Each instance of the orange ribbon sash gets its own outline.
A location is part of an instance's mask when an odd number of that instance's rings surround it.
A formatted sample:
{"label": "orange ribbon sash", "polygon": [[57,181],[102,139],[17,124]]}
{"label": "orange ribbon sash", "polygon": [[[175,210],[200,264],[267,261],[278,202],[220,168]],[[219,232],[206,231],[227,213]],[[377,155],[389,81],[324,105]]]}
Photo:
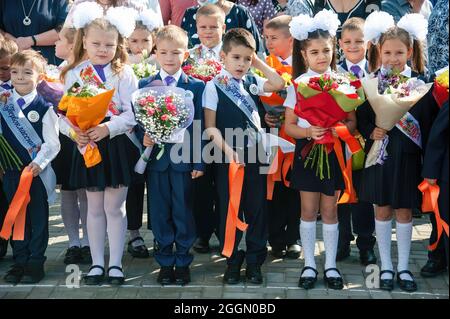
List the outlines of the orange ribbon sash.
{"label": "orange ribbon sash", "polygon": [[[25,227],[26,215],[26,210],[29,203],[31,199],[30,196],[30,190],[33,179],[33,175],[31,170],[26,168],[23,171],[21,175],[19,185],[7,212],[2,229],[0,233],[0,237],[7,240],[11,237],[11,233],[13,233],[13,240],[24,240]],[[14,230],[12,229],[14,224]]]}
{"label": "orange ribbon sash", "polygon": [[434,250],[436,249],[443,231],[444,230],[448,237],[449,234],[449,227],[447,223],[441,218],[438,205],[438,200],[440,189],[438,185],[432,185],[428,183],[425,179],[417,188],[422,192],[423,197],[422,202],[422,212],[434,212],[435,217],[436,221],[437,231],[437,238],[436,242],[428,246],[428,250]]}
{"label": "orange ribbon sash", "polygon": [[235,242],[236,228],[242,231],[247,230],[248,225],[240,220],[238,216],[239,212],[242,191],[244,176],[244,167],[233,162],[229,164],[229,201],[227,217],[226,224],[224,246],[221,254],[229,258],[232,254],[234,249]]}

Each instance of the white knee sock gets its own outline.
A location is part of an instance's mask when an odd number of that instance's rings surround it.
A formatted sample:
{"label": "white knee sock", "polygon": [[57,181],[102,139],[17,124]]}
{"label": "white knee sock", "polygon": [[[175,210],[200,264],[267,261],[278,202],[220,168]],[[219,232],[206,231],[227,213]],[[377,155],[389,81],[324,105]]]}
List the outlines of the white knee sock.
{"label": "white knee sock", "polygon": [[[307,266],[316,269],[316,265],[314,255],[316,236],[316,221],[309,222],[301,220],[300,225],[300,234],[302,245],[305,261],[305,267]],[[312,270],[308,269],[302,275],[302,277],[315,277],[316,275]]]}
{"label": "white knee sock", "polygon": [[[397,220],[396,225],[397,244],[398,250],[398,260],[397,271],[409,270],[409,259],[411,243],[412,232],[413,222],[405,223],[399,223]],[[401,274],[400,277],[403,280],[413,280],[411,276],[407,274]]]}
{"label": "white knee sock", "polygon": [[69,247],[75,246],[80,247],[81,245],[79,235],[79,227],[80,211],[78,206],[77,195],[77,191],[69,191],[61,190],[61,213],[64,226],[69,238]]}
{"label": "white knee sock", "polygon": [[[128,188],[126,187],[122,187],[120,188],[107,188],[105,191],[105,200],[104,205],[107,221],[107,228],[110,251],[109,267],[114,266],[122,267],[122,259],[126,235],[127,226],[127,222],[125,204]],[[119,270],[111,270],[110,275],[113,276],[124,276]]]}
{"label": "white knee sock", "polygon": [[[391,247],[392,225],[392,220],[386,221],[380,221],[375,218],[375,225],[377,242],[381,261],[381,270],[393,270],[391,255]],[[383,274],[380,279],[392,279],[392,274]]]}
{"label": "white knee sock", "polygon": [[[105,192],[92,192],[86,191],[88,205],[87,222],[87,228],[90,240],[90,249],[92,257],[93,265],[98,265],[104,267],[104,253],[105,247],[106,227],[107,223],[104,208],[104,202]],[[101,274],[101,269],[95,268],[89,272],[89,275],[97,275]]]}
{"label": "white knee sock", "polygon": [[[325,269],[336,268],[336,256],[337,252],[338,240],[339,236],[338,223],[334,224],[323,224],[322,228],[326,257],[325,265]],[[340,277],[339,273],[333,270],[327,272],[326,277],[333,277],[337,278]]]}
{"label": "white knee sock", "polygon": [[84,189],[79,189],[81,190],[77,190],[77,194],[79,205],[80,218],[81,220],[82,232],[81,245],[82,247],[89,246],[89,238],[87,228],[87,211],[88,207],[87,203],[86,190]]}

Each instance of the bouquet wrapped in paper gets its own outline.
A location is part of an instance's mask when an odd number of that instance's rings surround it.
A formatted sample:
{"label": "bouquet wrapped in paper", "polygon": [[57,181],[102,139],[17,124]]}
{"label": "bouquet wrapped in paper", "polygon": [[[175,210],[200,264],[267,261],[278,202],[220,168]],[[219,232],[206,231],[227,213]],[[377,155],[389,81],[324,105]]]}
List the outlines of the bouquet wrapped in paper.
{"label": "bouquet wrapped in paper", "polygon": [[[145,131],[156,143],[160,145],[161,150],[157,155],[157,160],[161,157],[164,151],[164,143],[182,143],[184,140],[184,131],[192,124],[194,116],[194,108],[192,92],[177,87],[157,86],[142,88],[134,93],[132,99],[135,110],[136,120],[141,124]],[[140,174],[143,174],[152,153],[153,147],[147,147],[141,156],[138,162],[135,166],[135,171]]]}
{"label": "bouquet wrapped in paper", "polygon": [[[23,164],[18,156],[4,137],[2,133],[1,126],[0,124],[0,172],[8,169],[13,170],[11,169],[16,169],[20,171]],[[0,93],[0,107],[2,107],[8,102],[8,98],[12,95],[10,92],[6,90]]]}
{"label": "bouquet wrapped in paper", "polygon": [[208,54],[202,54],[202,50],[201,46],[200,46],[191,50],[190,55],[182,69],[186,74],[202,81],[206,83],[212,80],[215,76],[221,72],[222,66],[212,55]]}
{"label": "bouquet wrapped in paper", "polygon": [[[65,118],[70,126],[78,128],[83,131],[85,131],[100,124],[105,118],[111,103],[114,94],[114,90],[106,90],[104,86],[91,82],[81,85],[76,81],[62,98],[59,104],[59,109],[65,116]],[[84,147],[79,149],[80,153],[82,154],[87,168],[93,167],[102,161],[101,155],[96,144],[92,141]]]}
{"label": "bouquet wrapped in paper", "polygon": [[432,91],[433,95],[440,108],[449,98],[449,68],[447,65],[447,67],[443,69],[436,72],[437,77],[435,78],[433,92]]}
{"label": "bouquet wrapped in paper", "polygon": [[347,142],[353,154],[361,149],[359,143],[353,138],[344,125],[338,123],[347,118],[347,113],[353,111],[365,101],[365,97],[359,80],[348,75],[333,73],[327,73],[319,76],[306,77],[294,84],[297,88],[298,98],[298,102],[295,108],[295,114],[300,117],[308,121],[311,125],[329,129],[320,140],[316,140],[306,145],[302,151],[302,157],[306,158],[305,163],[305,167],[309,166],[316,169],[316,173],[322,180],[326,176],[330,179],[330,169],[328,161],[328,154],[333,150],[335,142],[331,129],[335,128],[340,138]]}
{"label": "bouquet wrapped in paper", "polygon": [[51,103],[56,107],[59,103],[59,102],[64,94],[64,86],[59,79],[60,75],[60,71],[57,66],[53,65],[48,65],[46,68],[46,73],[43,77],[42,81],[40,81],[36,88],[38,93],[47,101]]}
{"label": "bouquet wrapped in paper", "polygon": [[[368,100],[372,108],[376,115],[375,125],[389,132],[408,112],[431,88],[432,84],[427,84],[416,78],[407,78],[394,71],[389,70],[386,72],[379,72],[378,76],[373,78],[367,77],[361,80]],[[382,165],[387,158],[386,148],[389,141],[388,135],[382,140],[375,140],[367,156],[365,166],[366,168],[377,164]]]}

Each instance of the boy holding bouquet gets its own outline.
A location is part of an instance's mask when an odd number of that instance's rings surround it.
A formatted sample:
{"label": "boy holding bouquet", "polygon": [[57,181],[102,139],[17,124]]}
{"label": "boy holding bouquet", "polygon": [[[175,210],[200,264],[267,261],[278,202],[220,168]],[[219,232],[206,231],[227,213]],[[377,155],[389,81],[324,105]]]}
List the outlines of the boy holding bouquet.
{"label": "boy holding bouquet", "polygon": [[[147,182],[149,186],[148,203],[152,210],[151,219],[152,228],[155,239],[155,258],[161,267],[157,281],[163,285],[175,283],[181,285],[187,284],[191,281],[189,266],[192,262],[194,256],[188,252],[193,245],[196,236],[192,202],[193,180],[202,176],[205,168],[201,160],[193,158],[193,136],[201,136],[201,132],[193,133],[195,123],[197,128],[201,128],[203,119],[201,105],[204,86],[203,82],[187,76],[181,69],[182,64],[189,54],[187,49],[188,41],[185,31],[174,25],[163,27],[156,35],[156,58],[161,67],[160,72],[154,77],[147,78],[140,81],[139,85],[140,89],[156,81],[170,87],[176,87],[186,90],[188,94],[192,96],[195,108],[194,115],[194,123],[187,128],[191,140],[186,140],[187,134],[183,145],[189,146],[190,162],[177,162],[171,155],[177,156],[172,150],[177,144],[154,145],[147,168]],[[144,140],[144,146],[149,147],[155,144],[153,139],[145,133]],[[172,252],[175,244],[176,251]],[[195,143],[201,143],[200,139]]]}
{"label": "boy holding bouquet", "polygon": [[[373,217],[374,213],[373,205],[363,201],[358,201],[358,203],[350,204],[343,204],[338,206],[339,236],[338,249],[336,258],[338,262],[350,256],[350,243],[354,238],[352,232],[352,223],[354,231],[357,235],[356,243],[359,250],[360,260],[363,265],[375,264],[377,260],[373,250],[376,239],[373,235],[375,226]],[[364,40],[364,19],[354,17],[347,20],[342,27],[341,37],[339,43],[345,55],[346,59],[338,67],[338,72],[343,73],[350,73],[358,78],[362,78],[368,74],[368,62],[365,57],[366,56],[367,46]],[[362,169],[353,172],[353,180],[357,193],[361,182],[361,177]],[[358,133],[360,140],[362,136]]]}
{"label": "boy holding bouquet", "polygon": [[14,264],[4,277],[5,281],[13,284],[22,283],[30,284],[39,282],[44,276],[45,251],[48,243],[48,225],[49,203],[54,199],[56,178],[50,163],[56,156],[60,149],[60,145],[58,137],[58,119],[53,109],[36,91],[37,84],[45,71],[45,61],[40,54],[32,50],[26,50],[14,55],[11,59],[11,81],[14,88],[8,96],[2,96],[0,112],[1,116],[1,132],[25,166],[23,173],[16,169],[7,169],[4,176],[3,187],[11,210],[16,192],[21,189],[23,180],[31,181],[29,192],[31,199],[28,205],[24,219],[15,218],[13,210],[8,211],[0,236],[5,239],[9,238],[14,223],[13,250]]}
{"label": "boy holding bouquet", "polygon": [[[272,249],[271,253],[274,257],[279,258],[286,256],[288,258],[298,258],[300,255],[300,248],[298,241],[300,237],[299,228],[300,197],[297,191],[289,188],[289,180],[290,168],[293,158],[293,153],[284,155],[281,151],[278,153],[276,174],[269,175],[268,180],[269,185],[273,185],[271,199],[268,203],[269,231],[269,242]],[[271,19],[265,26],[264,33],[267,47],[270,54],[266,59],[267,64],[276,70],[279,75],[289,78],[292,77],[292,61],[293,39],[289,31],[289,27],[292,17],[285,15]],[[284,117],[284,109],[283,105],[287,91],[274,92],[270,97],[260,97],[266,108],[266,112],[265,121],[270,128],[280,127],[279,136],[295,144],[294,140],[286,134],[282,122],[282,117]]]}

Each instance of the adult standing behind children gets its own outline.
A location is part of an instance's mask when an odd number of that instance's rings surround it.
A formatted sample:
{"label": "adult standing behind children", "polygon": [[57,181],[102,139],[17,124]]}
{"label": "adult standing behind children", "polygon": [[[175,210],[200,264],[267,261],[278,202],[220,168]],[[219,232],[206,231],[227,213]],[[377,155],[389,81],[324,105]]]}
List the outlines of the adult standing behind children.
{"label": "adult standing behind children", "polygon": [[4,0],[0,2],[0,32],[17,43],[19,50],[23,50],[32,48],[38,51],[47,59],[50,64],[57,65],[63,61],[56,58],[54,52],[54,47],[55,43],[58,39],[58,32],[54,29],[63,24],[66,18],[68,9],[67,0]]}
{"label": "adult standing behind children", "polygon": [[191,7],[197,5],[197,0],[159,0],[164,25],[172,24],[175,25],[180,26],[184,15],[186,10]]}

